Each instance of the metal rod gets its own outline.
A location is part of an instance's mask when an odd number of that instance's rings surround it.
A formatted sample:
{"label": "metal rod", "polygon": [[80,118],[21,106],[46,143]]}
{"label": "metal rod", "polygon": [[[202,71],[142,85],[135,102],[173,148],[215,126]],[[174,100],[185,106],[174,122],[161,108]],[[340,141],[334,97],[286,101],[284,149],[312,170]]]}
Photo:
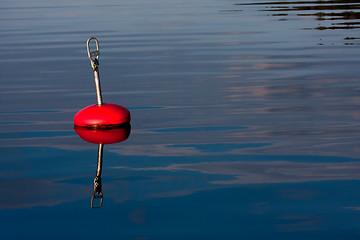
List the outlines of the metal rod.
{"label": "metal rod", "polygon": [[[97,103],[99,106],[103,104],[102,99],[101,89],[99,73],[99,68],[98,70],[99,62],[99,57],[100,53],[99,48],[99,44],[97,39],[93,37],[92,37],[87,40],[87,50],[88,56],[90,60],[94,73],[96,90],[97,99]],[[96,45],[96,51],[90,51],[90,47],[89,44],[91,40],[94,40]]]}
{"label": "metal rod", "polygon": [[98,68],[96,68],[98,69],[94,71],[95,82],[96,90],[97,99],[97,103],[99,106],[103,104],[102,99],[101,87],[100,82]]}

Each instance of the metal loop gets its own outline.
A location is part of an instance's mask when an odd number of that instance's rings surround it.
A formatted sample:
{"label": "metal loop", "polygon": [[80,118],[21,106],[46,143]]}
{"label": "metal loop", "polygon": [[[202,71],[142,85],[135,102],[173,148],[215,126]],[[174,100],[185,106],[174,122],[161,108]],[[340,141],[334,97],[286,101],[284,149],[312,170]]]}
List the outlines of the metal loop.
{"label": "metal loop", "polygon": [[[99,49],[99,45],[98,40],[94,37],[92,37],[87,40],[87,49],[88,57],[91,63],[91,65],[94,71],[96,71],[98,67],[99,63],[98,58],[99,60],[100,53]],[[91,51],[90,48],[90,41],[93,40],[94,40],[96,45],[96,51]]]}
{"label": "metal loop", "polygon": [[[101,208],[103,203],[103,197],[102,193],[99,195],[98,195],[94,193],[91,199],[91,208]],[[95,199],[100,199],[100,201],[98,205],[95,205],[94,202]]]}
{"label": "metal loop", "polygon": [[[87,50],[88,56],[91,62],[92,61],[96,58],[97,59],[98,59],[100,54],[99,49],[99,45],[98,40],[94,37],[92,37],[87,40]],[[90,51],[90,47],[89,45],[91,40],[94,40],[96,44],[96,51]]]}

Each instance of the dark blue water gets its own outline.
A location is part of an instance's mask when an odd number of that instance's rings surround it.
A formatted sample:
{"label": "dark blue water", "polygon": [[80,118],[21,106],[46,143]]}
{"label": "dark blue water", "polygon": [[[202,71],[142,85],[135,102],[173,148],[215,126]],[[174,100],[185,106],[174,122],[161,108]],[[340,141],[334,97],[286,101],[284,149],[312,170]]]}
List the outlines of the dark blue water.
{"label": "dark blue water", "polygon": [[[360,34],[360,1],[278,1],[226,0],[86,1],[34,1],[4,0],[0,7],[0,50],[1,54],[0,89],[0,221],[1,239],[170,239],[360,239]],[[93,36],[100,41],[100,72],[104,101],[123,105],[129,109],[132,116],[130,137],[122,142],[105,145],[103,150],[102,177],[103,204],[100,209],[90,207],[97,167],[98,145],[83,141],[73,129],[73,117],[81,109],[96,102],[94,79],[86,51],[86,40]]]}

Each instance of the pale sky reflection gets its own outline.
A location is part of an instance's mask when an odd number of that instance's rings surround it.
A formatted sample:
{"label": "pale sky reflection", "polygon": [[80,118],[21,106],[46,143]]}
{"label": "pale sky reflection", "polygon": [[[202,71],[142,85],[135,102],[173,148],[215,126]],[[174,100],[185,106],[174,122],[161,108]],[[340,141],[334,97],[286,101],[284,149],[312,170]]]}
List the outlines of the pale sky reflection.
{"label": "pale sky reflection", "polygon": [[122,155],[129,156],[188,156],[201,155],[205,155],[205,154],[193,147],[176,147],[171,145],[161,144],[154,144],[152,145],[137,145],[115,148],[109,148],[109,151]]}
{"label": "pale sky reflection", "polygon": [[239,66],[229,67],[228,70],[257,70],[274,69],[281,69],[286,68],[284,69],[299,67],[300,64],[298,63],[256,63],[246,66]]}
{"label": "pale sky reflection", "polygon": [[232,175],[234,178],[230,180],[219,180],[209,182],[212,184],[219,184],[223,185],[228,184],[250,184],[273,183],[290,183],[316,181],[345,180],[360,180],[360,162],[322,163],[294,162],[286,161],[272,161],[270,162],[208,162],[189,164],[172,164],[166,167],[135,168],[131,170],[144,171],[183,171],[183,170],[199,172],[205,174]]}

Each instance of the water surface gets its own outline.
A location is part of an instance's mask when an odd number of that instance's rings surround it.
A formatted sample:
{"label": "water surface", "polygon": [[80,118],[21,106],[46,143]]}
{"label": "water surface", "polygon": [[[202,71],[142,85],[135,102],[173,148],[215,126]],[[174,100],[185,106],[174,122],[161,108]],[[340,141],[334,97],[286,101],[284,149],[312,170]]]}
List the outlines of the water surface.
{"label": "water surface", "polygon": [[[142,1],[34,1],[16,1],[2,1],[0,9],[1,52],[0,123],[0,166],[2,191],[0,203],[2,239],[76,239],[100,237],[111,239],[255,239],[271,238],[276,239],[358,239],[360,235],[360,153],[359,122],[360,1],[252,1],[248,0],[198,1]],[[126,106],[132,113],[131,134],[125,142],[104,145],[102,171],[103,206],[97,210],[90,207],[97,167],[98,146],[82,140],[73,129],[73,116],[81,109],[96,102],[92,70],[86,54],[86,39],[96,36],[100,42],[100,71],[104,101]]]}

